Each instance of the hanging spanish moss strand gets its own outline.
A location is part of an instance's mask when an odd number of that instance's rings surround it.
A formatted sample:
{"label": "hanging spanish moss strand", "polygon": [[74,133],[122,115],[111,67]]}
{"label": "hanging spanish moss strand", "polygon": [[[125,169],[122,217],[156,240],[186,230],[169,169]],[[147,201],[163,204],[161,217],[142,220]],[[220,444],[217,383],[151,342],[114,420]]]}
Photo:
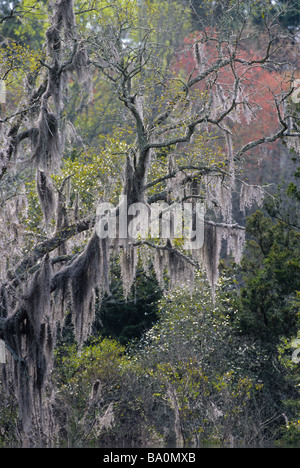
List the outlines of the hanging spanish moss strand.
{"label": "hanging spanish moss strand", "polygon": [[[68,44],[70,41],[74,44],[74,48],[72,62],[65,67],[66,72],[76,72],[78,79],[81,84],[87,84],[88,91],[91,92],[91,82],[88,56],[86,48],[80,40],[78,35],[74,10],[74,0],[61,0],[58,4],[57,10],[54,19],[60,31],[63,27],[65,40]],[[64,74],[63,73],[60,80],[64,80]]]}
{"label": "hanging spanish moss strand", "polygon": [[22,255],[22,247],[24,239],[24,227],[20,220],[20,216],[26,216],[28,206],[27,203],[27,199],[20,188],[20,193],[12,198],[11,200],[5,202],[1,207],[0,203],[0,217],[8,228],[0,232],[0,278],[4,281],[7,277],[7,271],[12,265],[11,263],[14,258]]}
{"label": "hanging spanish moss strand", "polygon": [[241,262],[242,257],[243,253],[243,249],[245,242],[245,230],[237,229],[232,229],[228,231],[227,240],[227,253],[233,255],[235,262],[239,265]]}
{"label": "hanging spanish moss strand", "polygon": [[122,280],[123,288],[123,294],[127,300],[129,293],[130,295],[131,288],[134,282],[136,274],[136,270],[138,259],[138,253],[137,248],[126,243],[120,254],[120,263]]}
{"label": "hanging spanish moss strand", "polygon": [[48,256],[44,260],[39,270],[32,279],[27,292],[23,297],[22,301],[11,310],[7,310],[8,318],[18,308],[17,318],[9,323],[8,327],[4,329],[4,340],[14,352],[15,356],[13,362],[13,372],[15,384],[16,395],[18,399],[20,416],[23,432],[29,436],[32,426],[32,419],[42,401],[42,392],[44,388],[48,374],[52,367],[53,353],[55,342],[55,330],[52,330],[48,323],[51,312],[50,301],[50,288],[52,273],[51,263]]}
{"label": "hanging spanish moss strand", "polygon": [[222,177],[218,176],[214,176],[212,177],[208,176],[204,178],[204,182],[206,185],[206,194],[207,206],[214,211],[216,215],[221,214],[224,222],[232,223],[232,188],[230,184],[226,184]]}
{"label": "hanging spanish moss strand", "polygon": [[61,39],[62,19],[62,15],[59,13],[61,1],[58,5],[58,7],[53,19],[54,24],[47,30],[46,34],[48,50],[49,54],[53,59],[54,62],[52,67],[49,69],[48,80],[48,88],[46,94],[48,97],[50,93],[50,95],[53,99],[58,116],[62,107],[63,93],[64,87],[65,89],[66,79],[65,72],[61,68],[62,51],[63,49]]}
{"label": "hanging spanish moss strand", "polygon": [[77,75],[80,83],[90,83],[89,62],[88,55],[85,47],[82,42],[81,42],[76,45],[76,51],[73,58],[72,64]]}
{"label": "hanging spanish moss strand", "polygon": [[136,157],[135,153],[127,156],[124,173],[123,179],[124,179],[123,191],[123,195],[127,195],[127,201],[128,207],[134,203],[139,202],[144,202],[143,196],[144,198],[143,191],[143,187],[138,183],[136,174],[134,166],[134,161]]}
{"label": "hanging spanish moss strand", "polygon": [[229,172],[230,180],[229,182],[231,187],[234,188],[236,180],[235,179],[235,170],[234,155],[233,140],[231,132],[228,129],[225,134],[225,139],[228,157],[229,163]]}
{"label": "hanging spanish moss strand", "polygon": [[173,248],[169,239],[165,246],[158,246],[152,249],[152,262],[157,281],[161,289],[164,293],[171,292],[175,289],[184,285],[186,285],[192,292],[194,285],[194,271],[192,266],[183,255],[182,255]]}
{"label": "hanging spanish moss strand", "polygon": [[169,282],[169,287],[168,289],[170,292],[175,289],[183,287],[185,285],[189,287],[191,294],[194,286],[194,272],[189,263],[185,260],[174,250],[166,250],[167,263]]}
{"label": "hanging spanish moss strand", "polygon": [[244,97],[242,107],[243,105],[243,115],[245,119],[247,124],[250,124],[253,119],[254,119],[255,113],[252,111],[251,106],[246,97]]}
{"label": "hanging spanish moss strand", "polygon": [[203,44],[199,43],[201,42],[196,42],[193,49],[195,62],[196,62],[197,68],[201,74],[204,71],[205,67],[206,60],[203,49]]}
{"label": "hanging spanish moss strand", "polygon": [[165,251],[161,249],[154,249],[154,251],[153,264],[156,277],[159,285],[163,292],[166,288],[164,276],[165,272],[165,262],[166,260],[165,255]]}
{"label": "hanging spanish moss strand", "polygon": [[72,305],[72,314],[76,337],[79,344],[82,345],[89,335],[92,324],[94,320],[95,309],[94,305],[95,297],[95,288],[99,287],[100,292],[108,291],[109,287],[109,247],[107,239],[100,239],[95,232],[85,250],[73,263],[69,268],[69,274],[68,274],[71,293]]}
{"label": "hanging spanish moss strand", "polygon": [[57,4],[57,8],[55,16],[56,16],[56,21],[58,25],[62,24],[64,28],[66,37],[73,37],[75,32],[76,24],[74,9],[74,0],[60,0]]}
{"label": "hanging spanish moss strand", "polygon": [[64,92],[67,87],[67,74],[63,71],[59,71],[59,63],[57,62],[49,71],[49,80],[48,89],[51,96],[53,100],[57,116],[59,116],[63,108],[63,103],[64,105],[63,98]]}
{"label": "hanging spanish moss strand", "polygon": [[233,218],[232,209],[233,211],[232,200],[232,188],[225,185],[225,183],[221,183],[221,180],[220,182],[220,196],[219,201],[221,209],[222,216],[224,221],[231,223]]}
{"label": "hanging spanish moss strand", "polygon": [[45,221],[46,226],[48,227],[51,220],[56,210],[56,199],[51,181],[48,175],[43,171],[37,170],[37,189],[42,209],[44,215]]}
{"label": "hanging spanish moss strand", "polygon": [[219,277],[219,265],[222,242],[223,234],[223,230],[212,224],[205,223],[204,230],[204,243],[202,249],[198,253],[199,259],[206,271],[207,277],[211,287],[213,296],[214,298],[216,285],[218,281]]}
{"label": "hanging spanish moss strand", "polygon": [[[53,18],[54,24],[46,31],[47,42],[49,54],[53,60],[53,66],[49,67],[48,80],[48,86],[45,93],[37,127],[38,127],[38,137],[35,136],[34,151],[34,158],[38,167],[44,170],[52,171],[59,166],[61,156],[62,148],[58,125],[58,119],[64,106],[63,96],[67,86],[67,74],[76,72],[80,83],[89,83],[90,77],[88,62],[88,56],[85,47],[80,43],[76,29],[76,25],[73,0],[62,0],[56,3],[56,11]],[[62,62],[64,58],[65,50],[69,50],[73,47],[74,49],[71,62],[68,65],[62,66]],[[52,96],[56,111],[56,115],[49,111],[48,101]],[[70,47],[63,47],[62,31],[64,36]]]}
{"label": "hanging spanish moss strand", "polygon": [[148,247],[146,246],[141,247],[143,248],[139,248],[138,253],[142,268],[145,274],[148,276],[150,275],[150,251]]}
{"label": "hanging spanish moss strand", "polygon": [[261,206],[263,202],[265,196],[263,191],[261,187],[252,185],[246,183],[242,183],[241,185],[240,198],[240,209],[244,214],[246,209],[247,208],[251,208],[255,203],[259,206]]}
{"label": "hanging spanish moss strand", "polygon": [[0,151],[0,170],[2,173],[2,169],[7,167],[7,164],[8,160],[6,151]]}
{"label": "hanging spanish moss strand", "polygon": [[[62,270],[60,285],[56,287],[57,297],[60,293],[61,302],[58,308],[50,296],[53,291],[53,274],[51,262],[48,256],[37,266],[37,270],[29,284],[23,283],[18,286],[6,285],[1,289],[0,300],[1,321],[4,341],[11,351],[8,361],[6,373],[13,376],[24,440],[29,441],[32,433],[51,434],[51,401],[43,398],[48,376],[53,364],[53,356],[58,323],[63,324],[66,308],[71,304],[76,337],[79,343],[83,343],[89,332],[94,316],[94,290],[98,287],[101,292],[109,288],[109,243],[101,240],[95,234],[89,242],[84,252],[70,265]],[[63,98],[67,85],[68,74],[76,72],[80,81],[85,82],[88,71],[88,56],[77,34],[73,0],[57,0],[51,26],[46,33],[49,63],[45,65],[48,71],[47,78],[44,85],[40,87],[40,109],[38,119],[27,133],[32,145],[33,160],[37,170],[37,188],[46,223],[49,224],[55,211],[56,201],[49,175],[59,168],[63,151],[62,146],[64,139],[60,134],[59,121],[64,104]],[[8,160],[7,151],[1,151],[0,163],[4,171]],[[10,232],[5,241],[12,243]],[[11,230],[16,223],[10,222]],[[8,269],[7,258],[4,270]],[[31,425],[34,419],[35,426]],[[14,216],[12,211],[9,216]]]}
{"label": "hanging spanish moss strand", "polygon": [[38,124],[38,135],[36,143],[34,146],[34,154],[33,158],[38,168],[44,171],[52,171],[58,168],[60,164],[61,153],[60,140],[57,117],[53,113],[49,112],[47,103],[44,101],[40,114]]}

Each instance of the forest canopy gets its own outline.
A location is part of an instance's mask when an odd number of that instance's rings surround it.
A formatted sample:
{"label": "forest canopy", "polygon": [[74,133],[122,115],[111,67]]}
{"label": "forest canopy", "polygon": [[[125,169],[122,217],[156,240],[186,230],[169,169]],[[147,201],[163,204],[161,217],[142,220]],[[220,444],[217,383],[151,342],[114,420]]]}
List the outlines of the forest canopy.
{"label": "forest canopy", "polygon": [[298,363],[288,358],[299,332],[300,267],[299,262],[299,151],[300,147],[299,86],[299,6],[297,1],[175,0],[47,0],[3,1],[0,7],[0,82],[2,87],[0,113],[0,340],[5,347],[0,384],[0,442],[27,446],[133,444],[141,446],[152,443],[200,446],[206,440],[222,444],[254,444],[284,440],[299,441]]}

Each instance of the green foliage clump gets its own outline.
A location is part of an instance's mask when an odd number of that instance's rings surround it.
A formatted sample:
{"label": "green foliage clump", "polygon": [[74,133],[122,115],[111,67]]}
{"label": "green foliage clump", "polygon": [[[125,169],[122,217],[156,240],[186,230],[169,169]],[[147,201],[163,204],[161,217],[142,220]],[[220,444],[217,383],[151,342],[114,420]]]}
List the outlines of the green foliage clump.
{"label": "green foliage clump", "polygon": [[296,230],[288,228],[284,222],[274,222],[259,210],[248,219],[247,230],[249,237],[247,245],[247,254],[244,258],[243,265],[243,279],[246,285],[241,288],[241,301],[240,324],[245,333],[254,335],[268,342],[277,342],[280,336],[292,337],[296,332],[299,325],[299,308],[296,304],[297,292],[300,288],[300,235]]}
{"label": "green foliage clump", "polygon": [[132,344],[127,350],[114,340],[100,339],[78,353],[75,346],[60,351],[58,355],[56,374],[60,404],[58,413],[61,420],[68,419],[68,439],[74,446],[80,442],[97,445],[118,444],[143,446],[148,443],[162,445],[171,444],[179,446],[200,446],[204,444],[245,444],[256,441],[255,434],[263,416],[255,413],[255,405],[263,396],[263,383],[256,380],[251,368],[254,354],[260,359],[252,341],[240,340],[231,324],[231,316],[237,312],[230,303],[228,291],[230,281],[225,279],[221,282],[216,302],[212,301],[209,287],[205,280],[199,276],[196,291],[193,295],[187,290],[177,290],[159,301],[159,320],[145,335],[142,341]]}

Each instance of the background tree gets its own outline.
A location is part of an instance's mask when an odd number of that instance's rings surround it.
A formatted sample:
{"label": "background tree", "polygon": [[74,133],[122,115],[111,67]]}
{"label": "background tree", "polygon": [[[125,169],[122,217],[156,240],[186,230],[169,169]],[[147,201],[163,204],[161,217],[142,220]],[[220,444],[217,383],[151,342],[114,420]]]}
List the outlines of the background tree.
{"label": "background tree", "polygon": [[245,284],[241,291],[242,309],[241,318],[242,328],[247,334],[252,333],[266,342],[277,342],[280,336],[292,337],[297,333],[298,321],[298,309],[296,301],[300,283],[299,272],[299,252],[300,242],[299,233],[292,229],[282,222],[275,223],[269,218],[259,211],[249,218],[247,227],[250,238],[248,242],[248,255],[244,262],[244,278]]}
{"label": "background tree", "polygon": [[[265,342],[278,343],[278,339],[282,336],[290,338],[296,335],[299,327],[299,304],[297,306],[300,283],[298,258],[300,245],[299,228],[299,177],[297,168],[293,179],[279,186],[277,193],[265,200],[265,212],[257,211],[248,219],[247,230],[249,237],[247,244],[247,257],[243,263],[244,279],[245,284],[241,290],[243,330],[247,333],[254,332],[256,336],[260,336]],[[296,103],[290,102],[289,107],[295,118],[295,125],[298,125],[299,107]],[[290,156],[294,163],[294,168],[300,158],[296,146],[287,144],[292,148]]]}
{"label": "background tree", "polygon": [[[55,415],[60,422],[57,427],[62,428],[58,434],[70,447],[81,443],[108,446],[112,444],[129,446],[162,445],[201,447],[205,444],[216,444],[226,446],[262,446],[273,441],[277,430],[284,421],[282,414],[283,405],[274,398],[260,371],[267,368],[269,361],[265,348],[250,338],[241,337],[232,323],[231,316],[238,313],[227,292],[233,281],[225,277],[220,281],[215,303],[213,303],[209,285],[202,275],[197,275],[197,288],[193,295],[187,287],[176,290],[159,301],[159,319],[140,342],[136,342],[127,352],[118,343],[106,339],[92,342],[78,355],[76,345],[61,348],[58,353],[53,379],[59,390]],[[272,375],[278,380],[275,370]]]}

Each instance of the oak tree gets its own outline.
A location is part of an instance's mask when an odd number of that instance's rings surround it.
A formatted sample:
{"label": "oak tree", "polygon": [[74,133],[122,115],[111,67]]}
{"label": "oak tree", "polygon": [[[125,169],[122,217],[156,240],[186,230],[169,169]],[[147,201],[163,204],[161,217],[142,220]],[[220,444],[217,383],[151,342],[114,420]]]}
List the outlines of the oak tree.
{"label": "oak tree", "polygon": [[[252,203],[261,201],[266,188],[248,185],[238,169],[251,150],[282,138],[297,141],[300,135],[286,104],[294,89],[292,79],[286,87],[279,86],[268,95],[275,118],[274,128],[242,144],[233,141],[232,126],[244,124],[256,116],[255,95],[250,96],[245,84],[257,68],[269,70],[276,66],[275,55],[281,41],[281,30],[273,16],[267,14],[264,24],[267,40],[263,54],[249,56],[242,52],[244,43],[249,40],[247,26],[250,15],[243,2],[231,1],[217,27],[206,26],[183,50],[172,33],[187,24],[182,18],[166,25],[161,22],[162,9],[155,1],[99,0],[51,2],[52,10],[50,17],[39,10],[39,2],[20,2],[0,20],[3,25],[16,15],[27,21],[40,21],[45,31],[45,42],[36,52],[8,37],[2,37],[0,78],[8,83],[7,105],[1,105],[0,161],[1,221],[0,330],[8,352],[6,378],[13,379],[18,399],[23,430],[29,439],[38,431],[39,437],[52,437],[51,388],[45,390],[51,370],[58,326],[63,324],[67,311],[71,311],[77,342],[82,345],[89,335],[95,315],[95,290],[99,298],[110,290],[110,258],[119,256],[125,296],[129,294],[135,278],[139,257],[146,269],[151,261],[162,288],[171,288],[184,282],[193,283],[193,271],[205,268],[213,293],[218,277],[218,264],[223,241],[227,241],[227,252],[240,261],[245,231],[233,218],[233,197],[240,196],[242,211]],[[96,217],[97,203],[114,202],[118,229],[124,205],[117,200],[121,194],[128,205],[164,202],[170,207],[190,203],[193,208],[200,202],[205,205],[204,243],[201,248],[186,250],[182,239],[145,237],[127,238],[117,229],[116,238],[100,238],[94,226],[102,220]],[[81,97],[76,111],[81,117],[98,108],[93,94],[95,84],[104,88],[114,107],[110,138],[105,134],[98,159],[81,132],[80,119],[68,119],[72,97],[77,92]],[[184,76],[172,61],[192,49],[194,66],[189,76]],[[84,172],[85,164],[92,169],[93,184]],[[79,191],[78,173],[87,190]],[[66,173],[66,167],[73,157],[74,169]],[[29,216],[35,212],[37,222],[30,225]],[[234,15],[235,29],[227,27]],[[79,152],[81,168],[75,165]],[[179,12],[178,2],[172,2]],[[33,415],[37,423],[32,427]]]}

